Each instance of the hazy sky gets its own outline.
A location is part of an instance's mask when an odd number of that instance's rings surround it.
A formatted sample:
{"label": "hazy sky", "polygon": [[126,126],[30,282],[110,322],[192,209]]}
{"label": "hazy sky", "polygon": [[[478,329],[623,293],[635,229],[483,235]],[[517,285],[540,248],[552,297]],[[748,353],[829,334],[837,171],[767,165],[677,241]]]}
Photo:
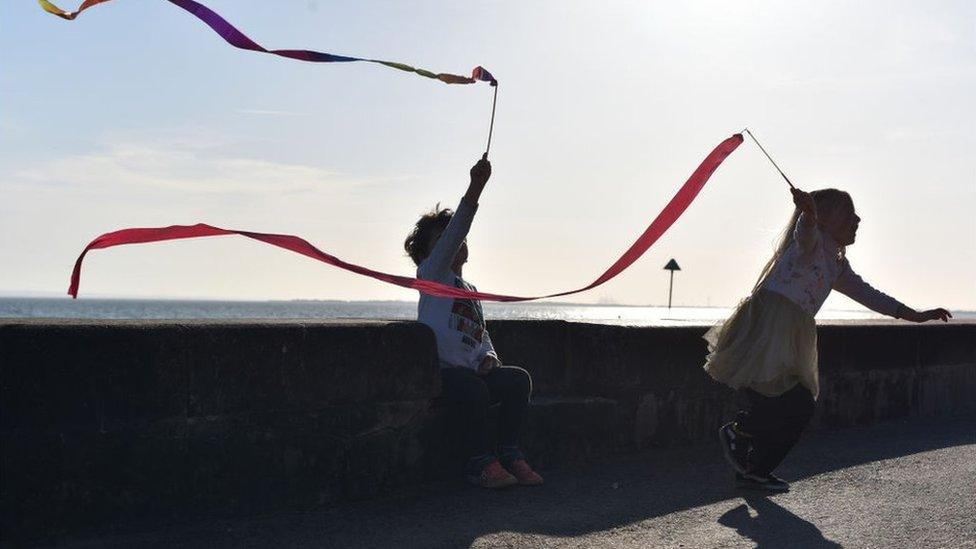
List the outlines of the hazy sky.
{"label": "hazy sky", "polygon": [[[579,287],[595,278],[634,240],[713,146],[749,125],[799,187],[810,189],[833,186],[850,191],[863,222],[849,258],[864,279],[913,306],[976,309],[976,113],[976,2],[859,2],[430,2],[205,0],[208,5],[268,48],[305,48],[406,62],[437,71],[464,73],[481,63],[501,81],[492,156],[494,171],[469,239],[471,254],[464,275],[485,291],[532,294]],[[297,234],[347,260],[394,273],[414,273],[401,242],[418,215],[438,202],[453,207],[466,188],[468,169],[483,151],[492,91],[486,86],[451,86],[370,64],[317,65],[235,50],[187,13],[163,0],[114,0],[68,23],[43,12],[32,1],[2,2],[0,12],[0,293],[65,292],[74,258],[92,237],[118,228],[206,222],[224,227]],[[676,304],[729,306],[747,294],[792,209],[786,185],[749,141],[727,160],[683,218],[629,272],[573,301],[660,304],[667,300],[667,259],[677,258]],[[87,260],[81,295],[271,299],[416,299],[415,293],[354,275],[241,238],[227,237],[94,251]],[[855,307],[843,296],[833,296],[828,307]]]}

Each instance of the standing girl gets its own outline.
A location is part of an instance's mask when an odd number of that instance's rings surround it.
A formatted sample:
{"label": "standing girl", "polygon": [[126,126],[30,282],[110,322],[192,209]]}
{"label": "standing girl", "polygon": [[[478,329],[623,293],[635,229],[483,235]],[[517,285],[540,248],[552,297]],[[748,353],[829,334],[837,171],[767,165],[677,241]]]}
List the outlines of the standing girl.
{"label": "standing girl", "polygon": [[872,310],[888,316],[919,322],[937,319],[947,321],[951,314],[942,308],[919,312],[868,285],[852,269],[845,255],[846,246],[853,244],[860,219],[856,214],[850,194],[836,189],[823,189],[808,193],[791,188],[796,209],[781,243],[763,270],[751,296],[744,300],[725,323],[712,329],[705,335],[710,351],[704,369],[715,379],[739,391],[745,402],[733,421],[723,426],[719,432],[725,457],[736,473],[736,486],[786,492],[790,485],[771,474],[798,440],[811,417],[819,390],[816,323],[814,317],[833,288]]}

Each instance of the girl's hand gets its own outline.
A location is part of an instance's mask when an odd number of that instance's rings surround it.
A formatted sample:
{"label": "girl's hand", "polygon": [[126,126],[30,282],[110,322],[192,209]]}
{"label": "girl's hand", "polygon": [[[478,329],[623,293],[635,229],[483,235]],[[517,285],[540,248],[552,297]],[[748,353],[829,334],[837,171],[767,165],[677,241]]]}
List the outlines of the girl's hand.
{"label": "girl's hand", "polygon": [[491,174],[491,165],[487,158],[487,152],[470,170],[471,181],[467,191],[465,197],[469,202],[476,205],[485,186]]}
{"label": "girl's hand", "polygon": [[482,188],[485,186],[491,174],[491,165],[487,158],[486,154],[470,169],[471,183],[473,185],[477,185]]}
{"label": "girl's hand", "polygon": [[816,206],[811,194],[796,188],[790,188],[794,203],[797,208],[803,212],[806,213],[815,218],[816,216]]}
{"label": "girl's hand", "polygon": [[902,315],[902,318],[914,322],[920,323],[932,320],[941,320],[946,323],[953,315],[947,310],[943,308],[934,309],[925,311],[916,311],[912,309],[908,309],[906,313]]}
{"label": "girl's hand", "polygon": [[927,320],[942,320],[943,322],[947,322],[949,318],[953,318],[952,317],[951,313],[947,310],[943,308],[939,308],[921,312],[921,315]]}
{"label": "girl's hand", "polygon": [[495,368],[501,366],[500,360],[496,356],[488,354],[484,357],[479,365],[478,371],[479,375],[484,375],[488,373]]}

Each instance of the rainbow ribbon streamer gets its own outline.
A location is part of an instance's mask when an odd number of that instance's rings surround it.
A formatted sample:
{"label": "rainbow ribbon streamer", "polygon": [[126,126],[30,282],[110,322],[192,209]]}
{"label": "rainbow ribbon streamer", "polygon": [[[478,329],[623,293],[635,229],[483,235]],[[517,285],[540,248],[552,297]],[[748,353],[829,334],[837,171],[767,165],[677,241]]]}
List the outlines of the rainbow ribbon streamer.
{"label": "rainbow ribbon streamer", "polygon": [[[378,64],[437,80],[449,84],[472,84],[480,81],[489,82],[491,86],[497,86],[497,80],[485,69],[479,66],[474,69],[470,77],[447,73],[436,73],[402,63],[373,59],[344,56],[311,50],[269,50],[258,44],[236,28],[214,11],[199,3],[192,0],[166,0],[185,10],[205,23],[227,42],[237,48],[265,53],[302,61],[324,63],[361,61]],[[73,20],[85,10],[110,0],[85,0],[76,11],[66,12],[47,0],[37,0],[45,11],[67,20]]]}

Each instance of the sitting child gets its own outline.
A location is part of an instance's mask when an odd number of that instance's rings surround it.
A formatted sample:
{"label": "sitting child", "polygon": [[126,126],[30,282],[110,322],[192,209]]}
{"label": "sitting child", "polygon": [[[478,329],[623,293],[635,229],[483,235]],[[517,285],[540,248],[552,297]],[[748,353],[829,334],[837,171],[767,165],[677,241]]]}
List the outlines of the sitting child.
{"label": "sitting child", "polygon": [[[530,374],[521,368],[501,364],[487,331],[480,301],[431,296],[421,293],[417,319],[431,328],[435,335],[441,367],[443,397],[450,408],[452,427],[462,438],[468,460],[464,472],[467,481],[486,488],[500,488],[516,484],[539,485],[544,481],[530,466],[518,447],[519,434],[528,406],[532,385]],[[481,193],[491,174],[491,166],[485,156],[472,167],[470,184],[456,211],[438,208],[420,218],[404,243],[405,250],[418,267],[417,277],[469,290],[476,289],[462,278],[462,268],[469,255],[465,239],[473,220]],[[497,451],[487,430],[487,407],[499,402],[499,437]]]}

